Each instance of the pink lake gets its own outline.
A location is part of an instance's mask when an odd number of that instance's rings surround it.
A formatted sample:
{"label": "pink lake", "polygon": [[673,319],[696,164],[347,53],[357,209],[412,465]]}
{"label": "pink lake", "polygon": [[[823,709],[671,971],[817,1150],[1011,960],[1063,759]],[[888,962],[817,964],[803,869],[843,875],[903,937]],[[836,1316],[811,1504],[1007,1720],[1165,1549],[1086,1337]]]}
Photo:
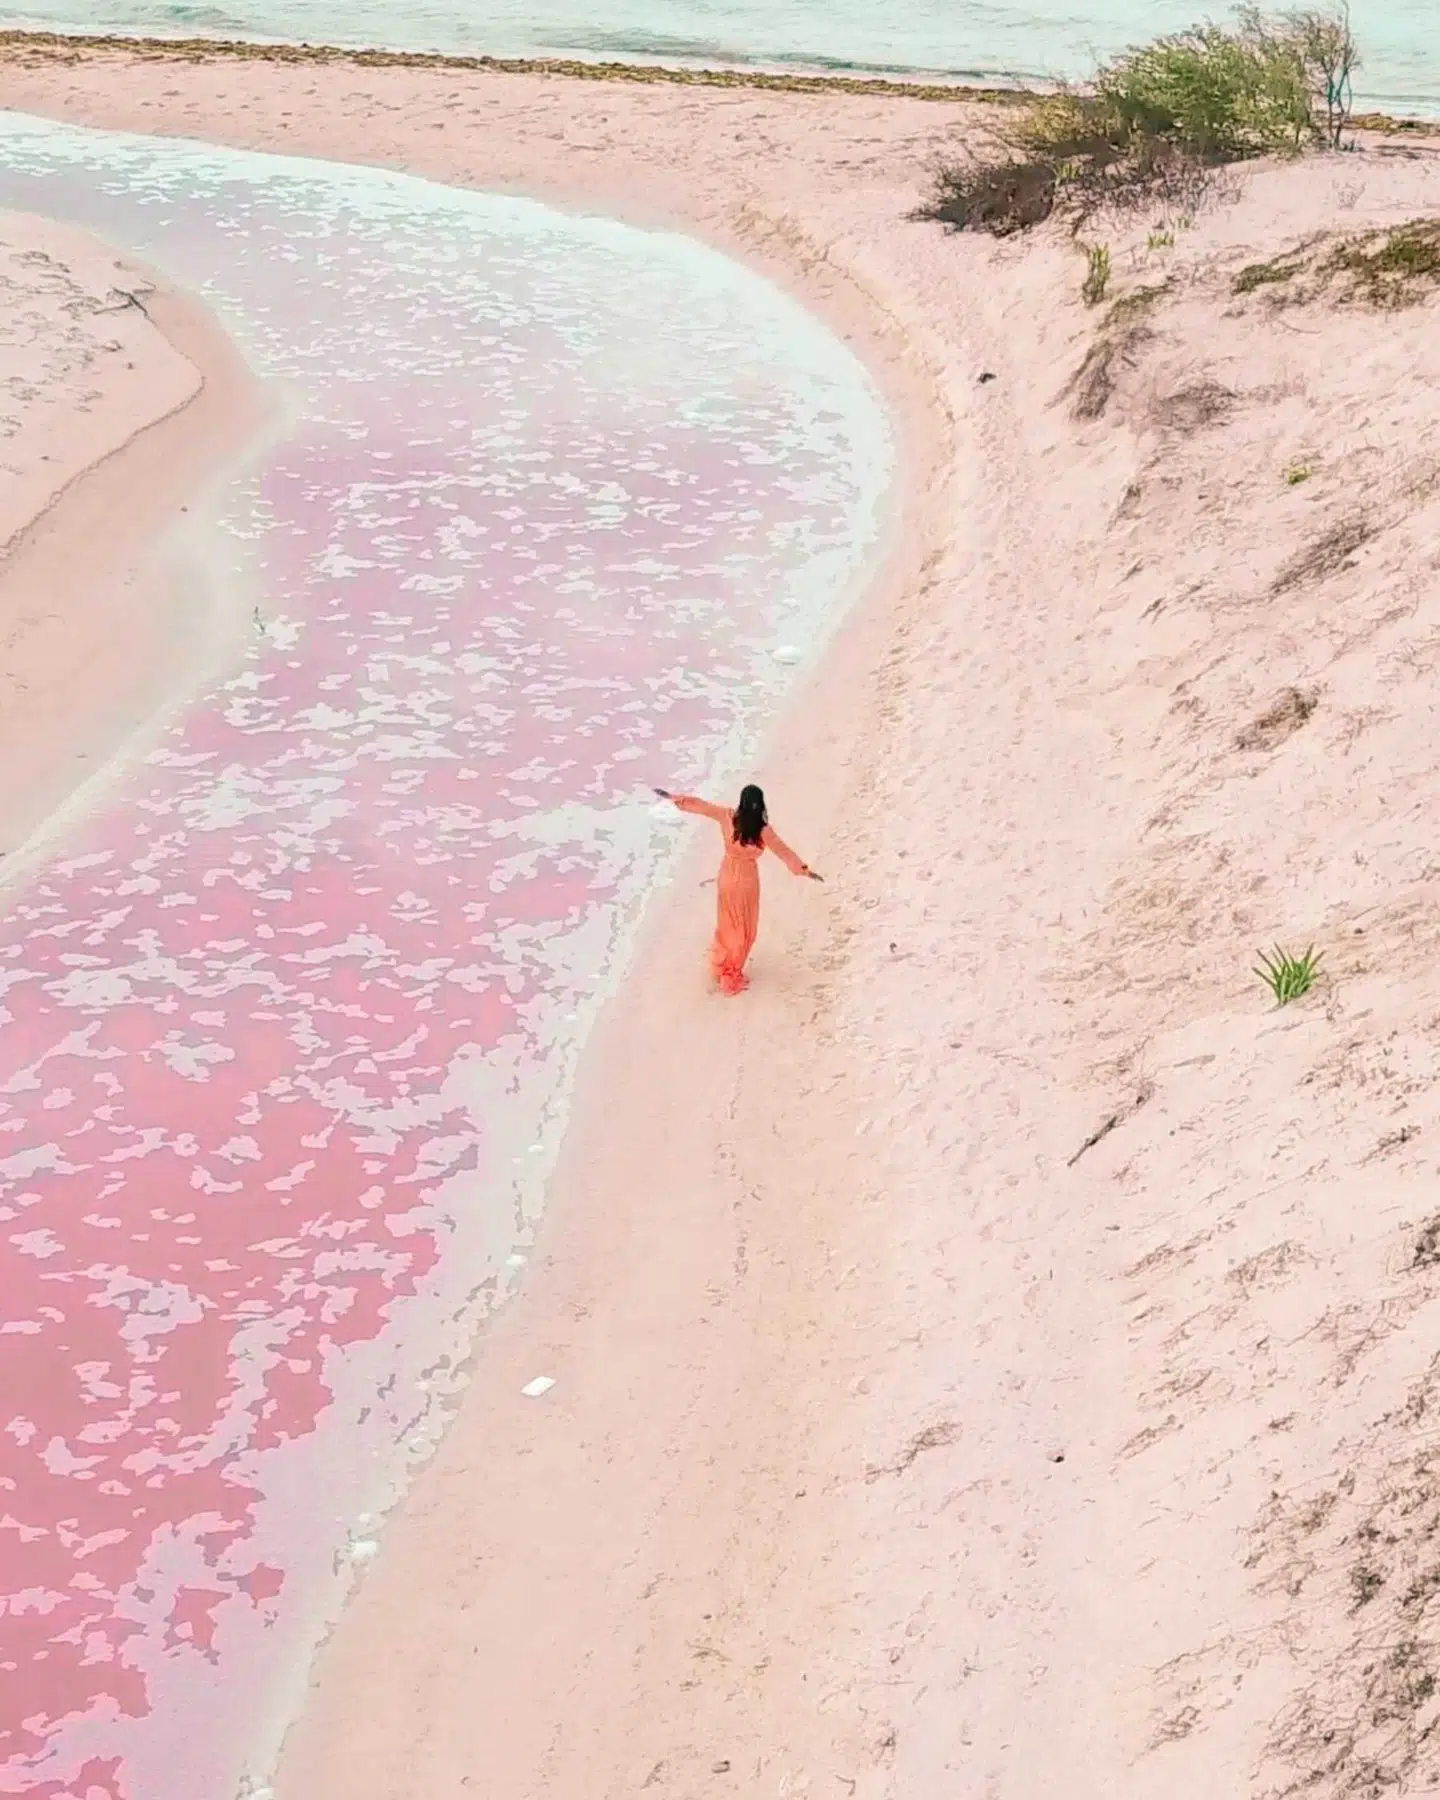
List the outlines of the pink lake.
{"label": "pink lake", "polygon": [[50,1800],[223,1800],[259,1793],[312,1652],[355,1564],[384,1549],[381,1519],[443,1427],[451,1377],[484,1314],[520,1275],[588,1025],[624,969],[641,907],[672,864],[677,835],[643,800],[650,780],[695,781],[735,771],[874,563],[893,468],[879,399],[852,355],[768,284],[691,242],[382,173],[83,132],[8,115],[0,125],[0,204],[83,224],[207,297],[287,411],[286,429],[229,488],[194,544],[215,584],[241,584],[256,619],[251,654],[3,896],[0,976],[0,1793]]}

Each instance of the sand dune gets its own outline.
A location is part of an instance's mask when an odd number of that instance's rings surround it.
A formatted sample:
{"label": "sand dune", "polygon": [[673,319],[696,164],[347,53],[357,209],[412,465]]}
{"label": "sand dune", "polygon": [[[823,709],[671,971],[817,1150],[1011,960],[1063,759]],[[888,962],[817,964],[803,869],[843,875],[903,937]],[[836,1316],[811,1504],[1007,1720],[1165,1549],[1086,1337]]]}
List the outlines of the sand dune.
{"label": "sand dune", "polygon": [[[1435,775],[1427,738],[1440,505],[1435,300],[1382,312],[1308,273],[1236,294],[1242,271],[1322,231],[1351,235],[1437,210],[1440,168],[1375,156],[1254,174],[1170,250],[1114,234],[1117,316],[1082,309],[1073,249],[964,250],[978,357],[998,373],[977,432],[1003,521],[994,588],[930,629],[907,661],[912,681],[881,762],[905,773],[872,812],[874,893],[892,856],[944,859],[945,891],[894,882],[879,931],[863,922],[849,950],[850,1027],[878,1066],[911,1057],[886,1121],[888,1191],[928,1224],[912,1250],[915,1350],[895,1349],[897,1395],[933,1395],[916,1427],[954,1426],[956,1443],[919,1456],[904,1481],[930,1574],[908,1586],[926,1648],[901,1659],[925,1699],[899,1709],[891,1793],[929,1792],[934,1770],[996,1769],[995,1793],[1254,1794],[1428,1791],[1436,1631],[1424,1585],[1435,1515],[1424,1470],[1436,1293],[1422,1152],[1436,987],[1424,899]],[[1276,1015],[1250,972],[1257,948],[1324,946],[1328,978],[1308,1005]],[[1075,379],[1108,336],[1115,387],[1102,408]],[[888,1580],[882,1590],[896,1640],[908,1619]],[[964,1726],[931,1708],[947,1681]]]}
{"label": "sand dune", "polygon": [[[700,985],[707,895],[684,883],[655,925],[642,979],[605,1023],[531,1283],[480,1342],[465,1407],[326,1648],[275,1785],[288,1800],[729,1794],[1042,1797],[1423,1793],[1440,1783],[1439,1514],[1430,1470],[1440,1255],[1428,1158],[1440,983],[1431,916],[1432,664],[1440,638],[1440,291],[1370,292],[1362,264],[1404,220],[1440,215],[1440,160],[1416,145],[1246,172],[1196,220],[1107,225],[1113,292],[1087,309],[1080,249],[1061,232],[999,247],[912,222],[928,156],[985,117],[960,107],[326,68],[83,61],[4,71],[6,102],[90,122],[359,159],[616,210],[708,236],[788,281],[868,355],[906,428],[905,532],[890,570],[775,743],[766,771],[788,837],[832,877],[823,899],[777,889],[751,995],[727,1007]],[[1323,948],[1319,991],[1278,1013],[1251,972],[1258,947]],[[557,1383],[541,1402],[518,1391],[542,1372]]]}

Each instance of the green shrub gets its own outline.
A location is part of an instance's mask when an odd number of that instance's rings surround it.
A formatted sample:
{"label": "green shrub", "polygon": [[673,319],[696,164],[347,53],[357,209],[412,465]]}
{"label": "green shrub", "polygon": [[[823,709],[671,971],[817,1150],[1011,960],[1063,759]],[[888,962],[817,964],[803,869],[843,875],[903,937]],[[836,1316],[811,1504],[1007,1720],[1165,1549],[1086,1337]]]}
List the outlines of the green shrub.
{"label": "green shrub", "polygon": [[1161,139],[1206,163],[1232,162],[1267,153],[1293,153],[1309,138],[1312,128],[1309,82],[1298,47],[1285,33],[1272,31],[1257,15],[1242,15],[1239,30],[1227,31],[1209,25],[1168,37],[1118,58],[1101,70],[1096,83],[1096,103],[1105,110],[1120,140]]}
{"label": "green shrub", "polygon": [[1296,154],[1310,145],[1339,144],[1350,117],[1350,79],[1358,60],[1347,11],[1306,11],[1269,16],[1244,6],[1231,29],[1205,24],[1126,51],[1102,64],[1089,84],[1038,96],[1001,136],[997,155],[966,164],[943,164],[935,173],[932,197],[919,214],[959,229],[983,229],[998,235],[1025,229],[1058,209],[1083,220],[1104,207],[1169,202],[1171,213],[1193,214],[1215,168],[1263,155]]}

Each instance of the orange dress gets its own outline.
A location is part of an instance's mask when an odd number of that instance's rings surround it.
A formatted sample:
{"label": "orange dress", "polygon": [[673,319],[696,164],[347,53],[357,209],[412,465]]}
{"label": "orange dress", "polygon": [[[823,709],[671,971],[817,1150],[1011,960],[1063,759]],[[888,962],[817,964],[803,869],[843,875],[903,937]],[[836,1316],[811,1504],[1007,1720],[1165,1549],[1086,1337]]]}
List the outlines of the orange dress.
{"label": "orange dress", "polygon": [[748,984],[744,968],[756,940],[760,913],[759,859],[766,849],[774,853],[794,876],[808,875],[807,865],[766,825],[759,845],[745,845],[736,840],[732,810],[691,796],[674,796],[674,802],[680,810],[712,819],[721,826],[725,848],[717,880],[717,920],[708,958],[712,977],[725,994],[740,994]]}

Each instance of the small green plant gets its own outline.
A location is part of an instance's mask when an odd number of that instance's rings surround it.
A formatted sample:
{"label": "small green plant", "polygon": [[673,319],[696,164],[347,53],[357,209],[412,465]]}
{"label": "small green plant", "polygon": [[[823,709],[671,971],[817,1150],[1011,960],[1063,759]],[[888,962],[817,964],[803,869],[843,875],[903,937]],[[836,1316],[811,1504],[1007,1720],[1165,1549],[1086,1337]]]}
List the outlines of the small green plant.
{"label": "small green plant", "polygon": [[1290,464],[1285,471],[1285,481],[1288,486],[1293,487],[1300,485],[1312,478],[1315,472],[1314,466],[1307,462],[1300,461]]}
{"label": "small green plant", "polygon": [[1082,288],[1082,298],[1087,306],[1095,306],[1104,300],[1109,284],[1111,272],[1111,261],[1109,249],[1103,245],[1092,245],[1087,248],[1087,272]]}
{"label": "small green plant", "polygon": [[1175,238],[1173,230],[1163,227],[1157,227],[1151,231],[1147,240],[1147,249],[1152,252],[1164,249],[1174,248]]}
{"label": "small green plant", "polygon": [[1277,946],[1273,953],[1260,952],[1260,964],[1255,971],[1272,993],[1278,1005],[1284,1006],[1304,996],[1313,986],[1322,959],[1311,946],[1301,958],[1292,957]]}

